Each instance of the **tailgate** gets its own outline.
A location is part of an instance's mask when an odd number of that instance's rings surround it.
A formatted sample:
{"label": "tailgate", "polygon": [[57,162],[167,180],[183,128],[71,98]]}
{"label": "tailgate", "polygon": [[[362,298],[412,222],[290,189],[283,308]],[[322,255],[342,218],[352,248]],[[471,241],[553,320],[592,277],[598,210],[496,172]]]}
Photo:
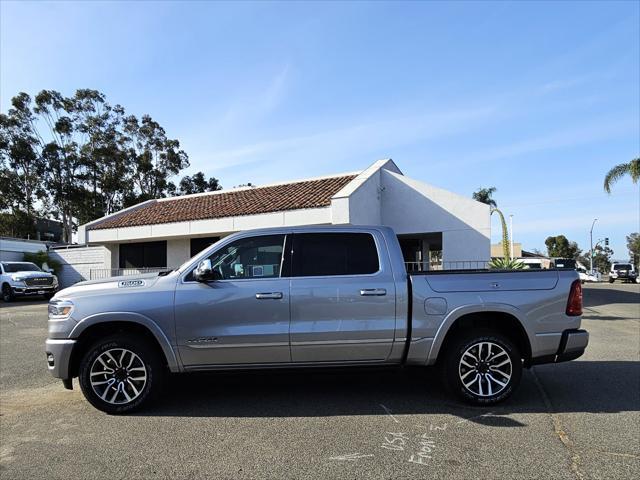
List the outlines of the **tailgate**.
{"label": "tailgate", "polygon": [[425,275],[427,282],[432,290],[438,292],[467,292],[500,291],[541,290],[549,290],[554,289],[558,282],[558,270],[526,270],[525,271],[475,272],[467,272],[435,273]]}

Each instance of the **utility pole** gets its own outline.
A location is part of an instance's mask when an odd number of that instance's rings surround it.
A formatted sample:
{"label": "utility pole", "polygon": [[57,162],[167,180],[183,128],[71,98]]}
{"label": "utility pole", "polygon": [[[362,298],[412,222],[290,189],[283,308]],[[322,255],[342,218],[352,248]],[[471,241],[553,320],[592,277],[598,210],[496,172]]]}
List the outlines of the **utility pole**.
{"label": "utility pole", "polygon": [[514,248],[513,229],[513,214],[509,214],[510,222],[510,256],[512,260],[514,257]]}
{"label": "utility pole", "polygon": [[593,272],[593,230],[595,223],[599,219],[595,218],[592,223],[592,225],[590,231],[590,272]]}

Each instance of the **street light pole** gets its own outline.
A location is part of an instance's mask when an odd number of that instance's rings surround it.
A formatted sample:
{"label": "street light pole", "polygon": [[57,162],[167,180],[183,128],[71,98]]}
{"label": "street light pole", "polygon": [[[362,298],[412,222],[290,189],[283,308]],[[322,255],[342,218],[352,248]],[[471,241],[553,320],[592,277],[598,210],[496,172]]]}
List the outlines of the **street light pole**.
{"label": "street light pole", "polygon": [[595,223],[599,219],[595,218],[592,223],[592,225],[590,231],[590,272],[593,272],[593,230]]}

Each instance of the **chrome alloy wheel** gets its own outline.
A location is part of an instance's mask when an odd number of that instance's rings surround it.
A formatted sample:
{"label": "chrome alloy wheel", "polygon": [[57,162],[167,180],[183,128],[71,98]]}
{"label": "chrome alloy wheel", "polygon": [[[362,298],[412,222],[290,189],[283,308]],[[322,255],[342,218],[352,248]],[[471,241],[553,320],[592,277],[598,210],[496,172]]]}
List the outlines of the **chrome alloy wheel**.
{"label": "chrome alloy wheel", "polygon": [[481,397],[488,397],[496,395],[503,391],[509,383],[513,372],[513,368],[510,356],[503,347],[495,343],[483,341],[474,344],[467,349],[462,355],[459,362],[459,377],[465,389],[474,395]]}
{"label": "chrome alloy wheel", "polygon": [[133,352],[123,348],[113,348],[102,353],[93,362],[90,372],[90,383],[95,394],[105,401],[111,404],[127,404],[136,399],[143,391],[147,382],[147,370],[140,357]]}

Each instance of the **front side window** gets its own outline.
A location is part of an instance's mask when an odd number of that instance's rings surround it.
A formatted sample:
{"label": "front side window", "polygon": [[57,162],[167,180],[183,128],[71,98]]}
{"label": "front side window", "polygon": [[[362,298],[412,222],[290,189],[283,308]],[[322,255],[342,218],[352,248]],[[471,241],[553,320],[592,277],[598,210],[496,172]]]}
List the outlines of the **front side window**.
{"label": "front side window", "polygon": [[209,257],[214,271],[220,280],[230,280],[260,278],[276,278],[280,276],[281,263],[285,239],[285,235],[269,235],[239,239],[230,243],[214,253]]}
{"label": "front side window", "polygon": [[379,263],[378,254],[373,236],[366,233],[310,233],[308,234],[295,234],[293,241],[293,267],[292,276],[317,276],[358,275],[376,273],[379,269]]}

